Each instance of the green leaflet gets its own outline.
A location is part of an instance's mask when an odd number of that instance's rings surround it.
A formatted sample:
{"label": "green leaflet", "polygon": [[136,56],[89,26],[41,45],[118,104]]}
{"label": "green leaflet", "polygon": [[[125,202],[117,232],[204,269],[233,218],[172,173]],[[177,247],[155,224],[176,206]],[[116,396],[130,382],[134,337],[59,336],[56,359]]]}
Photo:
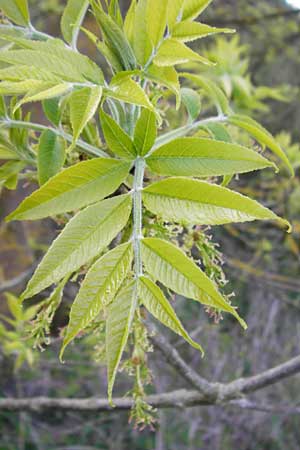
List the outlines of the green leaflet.
{"label": "green leaflet", "polygon": [[209,5],[212,1],[213,0],[185,0],[184,4],[183,15],[182,19],[184,20],[188,19],[191,20],[197,18]]}
{"label": "green leaflet", "polygon": [[142,252],[143,262],[148,273],[167,287],[181,295],[195,300],[201,303],[230,313],[239,321],[243,328],[247,328],[246,324],[239,316],[235,308],[228,303],[217,290],[214,283],[209,279],[202,270],[178,248],[172,244],[163,240],[154,238],[147,238],[142,240]]}
{"label": "green leaflet", "polygon": [[62,138],[58,136],[50,130],[45,130],[41,135],[39,141],[37,167],[38,165],[38,172],[39,184],[42,185],[59,172],[63,166],[65,159],[65,144]]}
{"label": "green leaflet", "polygon": [[55,97],[57,98],[46,99],[42,102],[43,110],[45,115],[50,122],[56,126],[59,126],[62,112],[60,108],[60,98]]}
{"label": "green leaflet", "polygon": [[267,130],[254,120],[247,116],[241,115],[233,115],[228,118],[228,122],[235,126],[243,129],[253,136],[257,141],[266,146],[281,159],[283,163],[287,166],[292,176],[294,176],[294,170],[288,158],[284,152],[271,134]]}
{"label": "green leaflet", "polygon": [[98,202],[88,207],[73,217],[63,230],[59,236],[52,244],[30,280],[22,297],[23,299],[31,297],[38,293],[52,284],[57,282],[62,279],[65,275],[77,270],[100,253],[114,238],[125,226],[129,218],[131,211],[132,201],[130,195],[123,195]]}
{"label": "green leaflet", "polygon": [[229,175],[239,173],[243,173],[268,167],[274,167],[274,164],[256,152],[240,145],[203,138],[179,138],[172,141],[155,150],[147,159],[147,164],[153,172],[163,175],[189,176],[202,177]]}
{"label": "green leaflet", "polygon": [[151,110],[154,111],[154,107],[150,101],[148,97],[140,85],[134,81],[130,78],[124,77],[117,82],[110,85],[109,89],[106,89],[105,92],[108,97],[114,98],[131,104],[135,104]]}
{"label": "green leaflet", "polygon": [[112,301],[125,279],[131,267],[133,253],[131,243],[127,243],[117,247],[104,255],[97,261],[93,265],[88,272],[75,299],[70,312],[70,319],[60,355],[61,359],[67,345],[98,316],[99,312]]}
{"label": "green leaflet", "polygon": [[136,124],[134,135],[134,144],[138,154],[144,156],[150,151],[154,144],[157,136],[156,118],[154,113],[151,110],[143,109],[139,118]]}
{"label": "green leaflet", "polygon": [[0,0],[0,9],[2,9],[6,16],[10,18],[14,22],[19,25],[27,27],[30,22],[27,0]]}
{"label": "green leaflet", "polygon": [[11,149],[0,145],[0,160],[13,160],[18,159],[18,155]]}
{"label": "green leaflet", "polygon": [[202,181],[180,177],[176,178],[174,177],[155,183],[144,189],[143,198],[146,207],[152,212],[168,220],[186,223],[209,225],[217,225],[235,222],[243,222],[257,220],[277,220],[283,225],[290,227],[289,223],[255,201],[238,193],[217,185]]}
{"label": "green leaflet", "polygon": [[[44,82],[39,80],[33,80],[29,79],[24,81],[16,82],[7,82],[5,81],[0,83],[0,94],[7,95],[5,96],[16,95],[20,95],[33,90],[43,88],[47,83]],[[1,52],[0,55],[1,57]]]}
{"label": "green leaflet", "polygon": [[10,161],[0,166],[0,184],[2,181],[6,181],[15,175],[17,175],[25,166],[26,168],[26,163],[22,161]]}
{"label": "green leaflet", "polygon": [[139,280],[139,295],[142,303],[151,314],[164,325],[185,339],[190,345],[198,350],[203,354],[205,354],[201,346],[193,340],[190,337],[177,316],[171,305],[164,295],[160,288],[147,277],[143,276]]}
{"label": "green leaflet", "polygon": [[109,148],[113,153],[122,158],[133,159],[136,154],[133,142],[129,136],[118,124],[114,119],[107,114],[101,109],[100,114],[101,125],[106,142]]}
{"label": "green leaflet", "polygon": [[130,169],[130,163],[122,162],[112,159],[104,159],[96,158],[87,161],[81,162],[61,172],[52,178],[39,189],[24,200],[15,211],[8,216],[6,220],[34,220],[79,209],[100,200],[114,192],[126,178]]}
{"label": "green leaflet", "polygon": [[103,90],[99,85],[94,87],[86,87],[73,92],[69,98],[70,112],[70,116],[73,132],[73,142],[71,148],[75,146],[78,139],[85,127],[88,123],[93,117],[96,112],[100,102],[102,95]]}
{"label": "green leaflet", "polygon": [[201,99],[198,93],[192,89],[188,88],[182,88],[181,91],[181,95],[182,101],[185,106],[188,113],[189,119],[191,123],[195,121],[198,117],[200,113],[201,109]]}
{"label": "green leaflet", "polygon": [[215,64],[192,50],[183,43],[176,39],[170,38],[163,41],[163,42],[153,60],[154,64],[161,66],[172,66],[185,63],[192,61],[200,62],[206,65],[213,65]]}
{"label": "green leaflet", "polygon": [[191,74],[187,72],[183,72],[185,73],[180,73],[180,77],[186,78],[191,80],[198,86],[205,91],[212,100],[216,106],[219,111],[225,114],[229,114],[231,112],[227,97],[221,89],[213,82],[209,79],[202,76],[198,75]]}
{"label": "green leaflet", "polygon": [[145,73],[145,77],[163,86],[167,87],[170,91],[174,93],[176,97],[176,109],[178,109],[180,105],[180,99],[181,101],[180,92],[180,86],[178,73],[174,67],[159,67],[154,64],[151,64]]}
{"label": "green leaflet", "polygon": [[127,38],[130,44],[133,46],[134,30],[134,26],[136,7],[136,0],[133,0],[130,5],[125,18],[124,23],[124,31]]}
{"label": "green leaflet", "polygon": [[26,66],[47,71],[61,77],[62,80],[68,81],[83,82],[90,81],[94,83],[102,85],[104,80],[102,71],[97,65],[87,57],[81,54],[66,48],[60,40],[53,42],[49,41],[41,42],[43,41],[18,40],[31,47],[28,49],[2,51],[0,54],[0,61],[6,62],[11,65]]}
{"label": "green leaflet", "polygon": [[208,25],[197,22],[188,21],[184,21],[175,25],[172,32],[172,37],[173,37],[183,42],[190,42],[213,34],[222,33],[233,33],[236,31],[231,29],[225,28],[220,28],[212,27]]}
{"label": "green leaflet", "polygon": [[89,0],[68,0],[67,4],[64,10],[61,21],[61,29],[64,39],[70,44],[74,44],[74,39],[76,42],[76,37],[79,29],[89,5]]}
{"label": "green leaflet", "polygon": [[113,388],[116,376],[121,359],[127,343],[136,308],[138,303],[136,283],[132,282],[121,290],[108,309],[108,312],[106,324],[106,352],[108,371],[108,397],[111,404],[112,404],[112,396]]}
{"label": "green leaflet", "polygon": [[115,20],[117,24],[121,27],[123,26],[123,20],[121,11],[120,7],[119,2],[118,0],[111,0],[109,6],[108,11],[110,16]]}
{"label": "green leaflet", "polygon": [[148,33],[146,32],[147,28],[147,0],[139,0],[136,7],[135,12],[134,22],[133,29],[133,48],[138,62],[141,66],[145,66],[149,60],[151,56],[152,52],[152,45]]}
{"label": "green leaflet", "polygon": [[135,56],[131,47],[123,31],[117,23],[108,15],[103,11],[101,4],[96,3],[95,0],[91,1],[96,19],[99,24],[107,45],[116,56],[121,63],[124,70],[130,70],[136,68],[136,61]]}
{"label": "green leaflet", "polygon": [[60,77],[57,76],[50,72],[46,70],[41,69],[37,69],[33,67],[18,65],[7,67],[0,70],[0,80],[11,81],[21,81],[29,79],[55,83],[60,83],[61,81]]}
{"label": "green leaflet", "polygon": [[168,20],[168,26],[170,30],[172,30],[174,25],[176,24],[179,19],[181,19],[181,13],[183,9],[183,5],[185,0],[172,0],[168,2],[168,14],[167,12]]}
{"label": "green leaflet", "polygon": [[42,101],[42,100],[49,99],[61,96],[66,93],[72,89],[71,85],[66,83],[62,83],[54,86],[47,84],[43,85],[38,88],[31,91],[18,102],[15,106],[14,111],[15,111],[22,105],[26,103]]}
{"label": "green leaflet", "polygon": [[168,0],[153,0],[149,1],[148,0],[146,13],[147,17],[147,27],[148,35],[152,44],[155,49],[163,38],[167,23]]}

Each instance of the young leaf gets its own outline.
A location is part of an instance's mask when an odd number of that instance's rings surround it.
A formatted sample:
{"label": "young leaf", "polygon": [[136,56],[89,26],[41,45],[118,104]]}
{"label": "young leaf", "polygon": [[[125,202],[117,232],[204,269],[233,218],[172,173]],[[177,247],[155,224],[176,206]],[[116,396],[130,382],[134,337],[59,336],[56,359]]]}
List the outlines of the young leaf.
{"label": "young leaf", "polygon": [[195,300],[203,304],[231,313],[241,324],[245,328],[247,328],[246,324],[239,316],[235,308],[228,303],[217,290],[213,281],[209,279],[201,269],[178,248],[172,244],[163,240],[155,238],[147,238],[142,240],[142,252],[143,262],[148,273],[167,287],[181,295]]}
{"label": "young leaf", "polygon": [[134,33],[134,25],[136,9],[137,3],[136,5],[136,0],[133,0],[131,3],[126,15],[124,22],[124,31],[127,38],[130,44],[133,45]]}
{"label": "young leaf", "polygon": [[131,139],[127,134],[118,124],[114,119],[107,114],[101,109],[100,114],[101,125],[106,142],[111,151],[118,156],[122,158],[132,159],[136,154],[135,148],[133,143]]}
{"label": "young leaf", "polygon": [[70,315],[70,320],[64,340],[61,352],[61,358],[66,347],[76,336],[80,332],[86,328],[98,315],[100,311],[112,301],[125,279],[130,269],[132,261],[132,246],[130,242],[117,247],[104,255],[91,267],[86,276],[71,308]]}
{"label": "young leaf", "polygon": [[113,193],[126,178],[130,169],[130,163],[122,162],[112,159],[104,159],[97,158],[90,160],[81,162],[71,167],[64,170],[52,178],[39,189],[24,200],[15,211],[8,216],[6,220],[34,220],[76,210],[100,200]]}
{"label": "young leaf", "polygon": [[121,359],[127,343],[130,331],[138,301],[137,294],[136,283],[133,282],[123,288],[109,307],[106,325],[106,354],[108,370],[108,397],[111,404],[112,404],[112,396],[113,388],[116,376]]}
{"label": "young leaf", "polygon": [[209,5],[212,1],[213,0],[185,0],[184,5],[183,15],[182,20],[188,20],[186,19],[192,20],[198,17]]}
{"label": "young leaf", "polygon": [[125,226],[129,218],[131,211],[131,195],[123,195],[102,201],[88,207],[73,217],[56,240],[52,244],[30,280],[22,297],[23,299],[31,297],[38,293],[52,284],[61,280],[65,275],[77,270],[101,252]]}
{"label": "young leaf", "polygon": [[142,276],[139,280],[139,295],[142,303],[151,314],[164,325],[185,339],[190,345],[198,350],[204,355],[203,348],[190,337],[180,321],[168,300],[165,297],[163,293],[158,286],[151,281],[148,277]]}
{"label": "young leaf", "polygon": [[38,172],[39,184],[42,185],[59,172],[63,165],[65,160],[65,145],[63,140],[53,132],[50,130],[45,130],[41,135],[39,141],[38,156],[38,160],[37,164],[38,168]]}
{"label": "young leaf", "polygon": [[69,97],[70,111],[70,117],[73,130],[73,141],[72,146],[75,146],[77,141],[83,130],[87,124],[93,117],[99,105],[102,95],[102,87],[98,86],[93,87],[86,87],[72,93],[73,94]]}
{"label": "young leaf", "polygon": [[70,44],[72,44],[77,34],[84,17],[89,5],[89,0],[68,0],[67,4],[64,10],[61,21],[61,28],[64,39]]}
{"label": "young leaf", "polygon": [[30,21],[28,7],[27,0],[0,0],[0,9],[2,9],[5,15],[11,19],[14,22],[19,25],[26,27],[29,25]]}
{"label": "young leaf", "polygon": [[217,225],[235,222],[243,222],[257,220],[276,220],[286,226],[290,227],[289,223],[255,201],[238,193],[217,185],[208,183],[207,182],[180,177],[176,178],[174,177],[152,184],[144,190],[143,199],[146,207],[152,212],[162,217],[166,220],[176,221],[186,223],[209,225]]}
{"label": "young leaf", "polygon": [[136,125],[134,136],[134,144],[138,154],[143,156],[147,154],[151,149],[156,139],[157,135],[156,119],[155,115],[151,110],[143,109],[139,118]]}
{"label": "young leaf", "polygon": [[206,65],[213,65],[215,64],[192,50],[179,40],[170,38],[164,41],[160,47],[153,61],[155,65],[162,66],[173,66],[179,64],[187,63],[191,61],[195,61],[200,62]]}
{"label": "young leaf", "polygon": [[182,88],[181,91],[181,97],[184,104],[187,110],[189,118],[189,120],[191,123],[195,121],[199,115],[201,110],[201,99],[198,93],[192,89],[188,88]]}
{"label": "young leaf", "polygon": [[107,96],[119,100],[132,104],[135,104],[151,110],[154,111],[154,108],[148,97],[144,91],[139,84],[134,81],[130,78],[123,78],[117,82],[110,85],[110,88],[105,91]]}
{"label": "young leaf", "polygon": [[156,48],[163,38],[167,23],[167,18],[168,0],[152,0],[148,1],[147,8],[147,29],[150,40],[154,48]]}
{"label": "young leaf", "polygon": [[61,96],[66,93],[72,89],[72,85],[66,83],[62,83],[54,86],[47,84],[43,85],[39,88],[29,92],[25,97],[16,104],[14,111],[16,111],[22,104],[33,102],[37,102],[42,100],[49,99]]}
{"label": "young leaf", "polygon": [[131,47],[123,31],[115,21],[108,15],[104,12],[102,7],[100,3],[96,3],[96,1],[92,0],[93,9],[96,19],[99,24],[107,45],[118,58],[124,70],[130,70],[136,68],[136,61],[135,56]]}
{"label": "young leaf", "polygon": [[61,82],[61,78],[50,72],[46,70],[41,69],[37,69],[33,67],[19,65],[16,65],[0,69],[0,80],[9,81],[23,81],[29,79],[42,81],[59,84]]}
{"label": "young leaf", "polygon": [[147,164],[153,172],[163,175],[189,176],[202,177],[229,175],[240,173],[244,173],[268,167],[274,167],[274,164],[256,152],[240,145],[203,138],[179,138],[164,145],[153,152],[147,159]]}
{"label": "young leaf", "polygon": [[181,19],[183,7],[185,0],[173,0],[168,2],[168,11],[167,15],[168,19],[168,26],[170,30],[172,30],[174,25]]}
{"label": "young leaf", "polygon": [[288,158],[284,152],[271,134],[263,127],[258,123],[249,117],[242,115],[233,115],[228,118],[228,122],[235,126],[243,129],[253,136],[257,141],[266,146],[281,159],[288,168],[292,176],[294,175],[294,170]]}
{"label": "young leaf", "polygon": [[152,45],[148,33],[146,32],[147,28],[147,8],[148,0],[139,0],[136,7],[135,12],[134,22],[133,29],[133,48],[138,62],[141,66],[145,66],[149,60],[151,56],[152,52]]}
{"label": "young leaf", "polygon": [[0,166],[0,183],[1,181],[5,181],[7,180],[13,176],[18,174],[25,166],[26,168],[26,163],[22,161],[10,161]]}
{"label": "young leaf", "polygon": [[60,100],[61,99],[57,97],[49,99],[45,99],[42,103],[44,113],[48,120],[56,126],[59,126],[61,118]]}
{"label": "young leaf", "polygon": [[197,22],[183,21],[184,22],[177,23],[173,29],[172,33],[172,37],[177,39],[183,42],[190,42],[213,34],[222,33],[233,33],[236,31],[231,29],[225,28],[220,28],[212,27],[208,25]]}
{"label": "young leaf", "polygon": [[[5,81],[0,83],[0,94],[3,94],[7,96],[12,95],[20,95],[33,90],[43,88],[45,85],[48,86],[48,84],[42,81],[38,80],[34,80],[28,79],[28,80],[17,82],[5,82]],[[0,52],[0,56],[1,58],[1,54]]]}

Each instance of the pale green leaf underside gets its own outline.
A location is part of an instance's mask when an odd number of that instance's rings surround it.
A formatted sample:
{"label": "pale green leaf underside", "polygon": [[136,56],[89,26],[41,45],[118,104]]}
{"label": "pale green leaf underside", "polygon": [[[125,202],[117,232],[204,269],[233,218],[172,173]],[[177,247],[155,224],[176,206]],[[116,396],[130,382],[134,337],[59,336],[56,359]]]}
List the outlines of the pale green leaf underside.
{"label": "pale green leaf underside", "polygon": [[75,299],[70,312],[70,320],[64,340],[61,352],[61,358],[67,345],[98,316],[99,312],[113,300],[117,292],[121,286],[130,269],[132,261],[132,246],[130,242],[117,247],[104,255],[97,261],[93,265],[88,272]]}
{"label": "pale green leaf underside", "polygon": [[288,222],[255,201],[238,193],[217,185],[202,181],[179,177],[174,177],[153,184],[146,188],[143,193],[143,199],[146,207],[152,212],[162,217],[166,220],[177,221],[183,223],[187,223],[209,225],[217,225],[235,222],[243,222],[257,220],[276,220],[284,225],[289,226]]}
{"label": "pale green leaf underside", "polygon": [[202,347],[192,339],[184,328],[171,305],[164,295],[160,288],[148,278],[144,276],[141,276],[139,282],[139,295],[142,303],[151,314],[164,325],[185,339],[190,345],[198,350],[203,354],[204,353]]}
{"label": "pale green leaf underside", "polygon": [[76,210],[100,200],[114,192],[126,178],[130,169],[130,163],[117,161],[117,160],[105,158],[105,159],[96,158],[88,161],[81,162],[63,171],[49,180],[49,181],[23,201],[16,210],[7,217],[7,220],[34,220]]}
{"label": "pale green leaf underside", "polygon": [[230,313],[237,318],[243,327],[247,327],[245,323],[239,316],[236,311],[222,296],[217,290],[214,284],[196,264],[190,259],[178,248],[166,241],[154,238],[146,238],[142,240],[142,252],[143,262],[147,271],[152,277],[177,293],[184,296],[195,300],[201,303]]}
{"label": "pale green leaf underside", "polygon": [[136,82],[129,78],[125,78],[117,84],[110,85],[110,88],[105,91],[107,96],[119,100],[123,101],[127,103],[135,104],[149,109],[153,111],[154,108],[145,92]]}
{"label": "pale green leaf underside", "polygon": [[22,297],[23,299],[31,297],[54,283],[56,283],[66,275],[76,270],[99,254],[125,226],[130,216],[132,204],[132,200],[130,195],[124,195],[105,200],[88,207],[74,216],[66,226],[58,237],[52,244],[42,261],[37,268]]}
{"label": "pale green leaf underside", "polygon": [[28,26],[30,20],[29,18],[29,14],[27,0],[1,0],[0,3],[0,9],[2,9],[7,16],[14,22],[19,25],[24,26]]}
{"label": "pale green leaf underside", "polygon": [[147,163],[151,170],[156,173],[164,175],[193,176],[203,177],[212,176],[230,175],[238,173],[242,173],[274,166],[274,164],[256,152],[240,145],[203,138],[179,138],[155,150],[147,159]]}
{"label": "pale green leaf underside", "polygon": [[132,282],[120,291],[116,298],[111,304],[108,310],[108,314],[106,324],[106,352],[108,372],[108,394],[109,400],[112,404],[112,395],[114,383],[120,362],[127,343],[137,304],[137,292],[136,283]]}

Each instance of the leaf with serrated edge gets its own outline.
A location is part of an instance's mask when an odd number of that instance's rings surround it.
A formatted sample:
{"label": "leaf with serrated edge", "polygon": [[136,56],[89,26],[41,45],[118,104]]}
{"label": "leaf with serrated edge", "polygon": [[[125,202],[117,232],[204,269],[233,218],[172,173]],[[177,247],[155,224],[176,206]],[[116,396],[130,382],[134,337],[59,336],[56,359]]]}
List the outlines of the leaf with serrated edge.
{"label": "leaf with serrated edge", "polygon": [[89,0],[68,0],[67,4],[64,10],[61,21],[61,28],[64,39],[70,44],[72,43],[74,36],[77,32],[77,30],[80,25],[89,5]]}
{"label": "leaf with serrated edge", "polygon": [[154,64],[164,67],[165,66],[173,66],[179,64],[187,63],[191,61],[197,61],[202,63],[206,65],[214,65],[214,63],[196,53],[179,40],[170,38],[163,41],[163,42],[153,60]]}
{"label": "leaf with serrated edge", "polygon": [[132,205],[131,195],[128,194],[108,199],[95,204],[88,207],[73,217],[50,247],[28,284],[26,290],[22,296],[23,299],[31,297],[46,288],[52,284],[57,282],[67,274],[77,270],[83,265],[99,254],[114,238],[125,226],[130,216]]}
{"label": "leaf with serrated edge", "polygon": [[194,19],[200,15],[209,5],[212,1],[213,0],[185,0],[184,4],[183,15],[182,19],[184,20],[188,19],[190,20]]}
{"label": "leaf with serrated edge", "polygon": [[190,337],[177,316],[171,305],[164,295],[160,288],[147,277],[143,276],[139,280],[139,296],[142,303],[151,314],[164,325],[185,339],[190,345],[198,350],[204,355],[203,348]]}
{"label": "leaf with serrated edge", "polygon": [[86,87],[74,92],[69,98],[70,108],[70,115],[73,132],[73,144],[74,146],[83,130],[87,124],[93,117],[99,105],[102,95],[102,87],[98,86],[93,87]]}
{"label": "leaf with serrated edge", "polygon": [[132,159],[135,157],[136,153],[133,142],[127,133],[120,127],[116,121],[102,110],[100,110],[100,117],[103,134],[107,144],[111,151],[121,158],[128,158]]}
{"label": "leaf with serrated edge", "polygon": [[197,301],[203,304],[231,313],[240,323],[242,327],[247,328],[246,324],[239,316],[235,308],[228,303],[216,289],[215,285],[199,267],[178,248],[169,242],[155,238],[146,238],[142,240],[142,257],[146,270],[154,279],[158,280],[167,287],[179,294]]}
{"label": "leaf with serrated edge", "polygon": [[9,215],[6,220],[34,220],[76,210],[100,200],[114,192],[126,178],[129,172],[131,165],[130,163],[118,161],[114,159],[105,158],[105,159],[96,158],[91,160],[81,162],[64,170],[52,178],[39,189],[32,194],[23,201],[16,210]]}
{"label": "leaf with serrated edge", "polygon": [[190,176],[202,177],[228,175],[239,173],[244,173],[268,167],[276,167],[274,164],[256,152],[240,145],[203,138],[195,138],[180,138],[170,142],[155,150],[147,159],[147,164],[153,172],[163,175]]}
{"label": "leaf with serrated edge", "polygon": [[157,136],[156,118],[154,113],[150,110],[144,109],[141,114],[138,120],[135,128],[134,139],[134,145],[137,150],[138,154],[143,156],[147,154],[154,144]]}
{"label": "leaf with serrated edge", "polygon": [[132,261],[132,243],[126,243],[119,246],[107,253],[94,263],[88,272],[75,299],[70,312],[70,319],[60,355],[61,359],[67,345],[75,338],[77,334],[83,330],[96,318],[100,311],[112,301],[127,275],[130,269]]}
{"label": "leaf with serrated edge", "polygon": [[108,310],[108,314],[106,324],[106,352],[108,372],[108,397],[111,404],[112,404],[112,395],[114,383],[120,362],[127,343],[131,327],[138,302],[137,291],[137,286],[136,282],[133,282],[121,290],[115,299],[111,304]]}
{"label": "leaf with serrated edge", "polygon": [[285,219],[281,218],[274,213],[257,202],[247,197],[223,187],[203,181],[195,180],[189,178],[179,177],[173,177],[153,184],[144,189],[143,198],[146,207],[152,212],[162,217],[166,220],[177,221],[183,223],[187,223],[209,225],[218,225],[235,222],[244,222],[256,220],[276,220],[284,226],[288,226],[290,231],[290,225]]}
{"label": "leaf with serrated edge", "polygon": [[154,111],[154,106],[153,106],[145,92],[138,83],[129,78],[122,78],[119,82],[115,84],[111,84],[109,89],[105,90],[106,96],[109,97],[126,102],[126,103],[135,104]]}
{"label": "leaf with serrated edge", "polygon": [[197,22],[184,21],[175,25],[175,26],[172,32],[172,36],[177,39],[183,42],[190,42],[213,34],[224,33],[233,33],[236,31],[231,29],[225,28],[220,28],[212,27],[208,25]]}

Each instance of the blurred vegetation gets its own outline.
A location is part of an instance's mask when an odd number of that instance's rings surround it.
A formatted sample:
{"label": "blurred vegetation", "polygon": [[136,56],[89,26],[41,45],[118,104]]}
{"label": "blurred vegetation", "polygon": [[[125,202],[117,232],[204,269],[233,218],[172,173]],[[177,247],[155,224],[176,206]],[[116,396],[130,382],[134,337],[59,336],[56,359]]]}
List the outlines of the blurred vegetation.
{"label": "blurred vegetation", "polygon": [[[249,331],[245,336],[228,317],[217,326],[206,315],[199,316],[199,311],[193,303],[183,304],[183,299],[176,297],[176,306],[195,339],[200,334],[208,356],[203,360],[183,343],[170,335],[172,342],[191,364],[210,380],[229,380],[263,370],[293,354],[299,346],[300,324],[300,186],[300,78],[300,14],[285,15],[284,11],[291,11],[286,3],[280,0],[227,0],[215,0],[203,20],[215,25],[235,26],[239,37],[211,39],[205,42],[205,52],[219,64],[210,71],[237,111],[250,114],[272,130],[292,161],[297,176],[291,179],[284,171],[275,179],[271,171],[243,176],[239,181],[227,180],[246,194],[250,194],[292,222],[293,234],[287,235],[280,229],[263,224],[231,226],[214,229],[213,238],[199,244],[198,235],[192,235],[203,262],[214,277],[226,284],[227,293],[235,291],[242,315],[248,320]],[[259,412],[234,410],[231,406],[157,412],[159,424],[154,432],[148,429],[140,433],[127,425],[127,413],[113,413],[109,415],[65,414],[57,413],[50,417],[36,415],[0,413],[0,450],[93,449],[197,450],[201,449],[282,450],[299,448],[300,439],[299,418]],[[52,344],[41,353],[33,349],[35,334],[29,340],[24,333],[40,305],[31,307],[23,313],[18,307],[17,299],[11,294],[2,298],[0,336],[2,345],[0,364],[0,394],[4,396],[38,396],[83,397],[105,392],[105,372],[101,365],[101,348],[97,347],[98,335],[80,340],[71,350],[67,365],[57,363],[58,340],[72,295],[67,292],[55,316],[54,324],[43,339],[52,338]],[[44,222],[43,229],[30,225],[0,225],[0,244],[12,243],[0,257],[3,269],[2,280],[12,278],[33,262],[56,231],[52,222]],[[57,0],[33,1],[31,3],[35,26],[57,33],[62,2]],[[155,378],[155,390],[161,392],[183,387],[183,381],[175,378],[172,371],[157,354],[150,356],[150,366]],[[274,389],[270,388],[258,395],[266,401],[296,404],[300,402],[299,379],[293,378]],[[7,194],[0,198],[1,216],[5,216],[8,203],[17,203],[23,193]],[[229,132],[248,143],[249,137],[233,127]],[[120,388],[124,393],[129,387],[125,366]],[[224,260],[214,242],[219,242],[227,257],[221,270],[219,262]],[[200,91],[201,107],[209,111],[210,105]],[[91,363],[90,353],[98,355],[99,363]],[[175,120],[171,112],[165,119],[171,122]],[[87,41],[82,37],[81,46],[86,47]],[[43,298],[43,308],[47,308],[47,298]]]}

